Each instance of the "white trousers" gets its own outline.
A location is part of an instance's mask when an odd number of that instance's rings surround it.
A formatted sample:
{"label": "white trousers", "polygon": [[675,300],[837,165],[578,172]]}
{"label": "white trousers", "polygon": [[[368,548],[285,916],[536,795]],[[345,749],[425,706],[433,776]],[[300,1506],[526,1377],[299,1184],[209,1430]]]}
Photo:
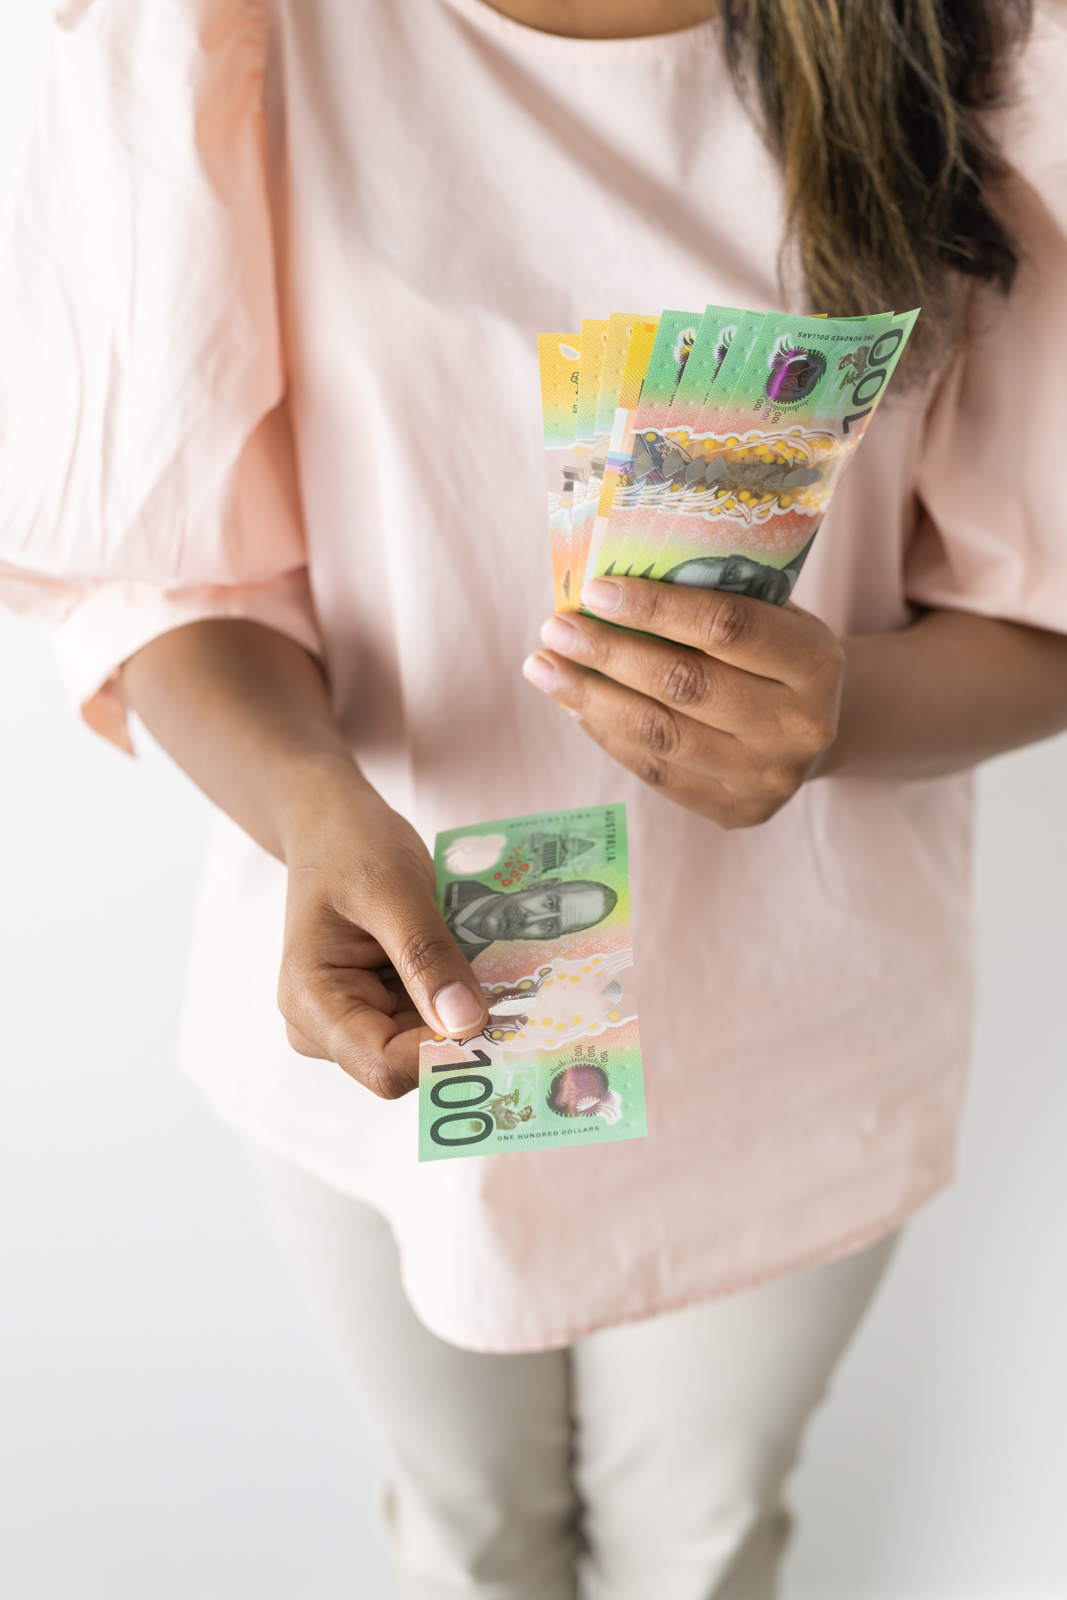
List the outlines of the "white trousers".
{"label": "white trousers", "polygon": [[566,1350],[512,1355],[475,1354],[444,1343],[418,1322],[401,1288],[397,1252],[387,1224],[371,1208],[341,1195],[283,1161],[255,1152],[256,1163],[288,1256],[353,1383],[387,1460],[386,1517],[397,1555],[403,1600],[574,1600],[580,1592],[597,1600],[770,1600],[789,1527],[782,1486],[797,1458],[802,1430],[890,1260],[895,1238],[886,1238],[865,1251],[726,1299],[597,1333]]}

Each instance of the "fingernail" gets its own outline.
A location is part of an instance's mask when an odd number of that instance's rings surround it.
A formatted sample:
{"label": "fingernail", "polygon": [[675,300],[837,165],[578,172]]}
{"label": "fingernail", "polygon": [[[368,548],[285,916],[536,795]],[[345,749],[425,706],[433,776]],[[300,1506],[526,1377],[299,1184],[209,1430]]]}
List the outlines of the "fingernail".
{"label": "fingernail", "polygon": [[547,657],[539,653],[534,653],[526,659],[523,665],[523,672],[527,680],[543,691],[551,693],[556,687],[558,674],[554,663]]}
{"label": "fingernail", "polygon": [[577,646],[580,637],[579,632],[573,623],[559,616],[552,616],[542,625],[541,634],[543,642],[551,648],[566,654],[571,653]]}
{"label": "fingernail", "polygon": [[591,610],[602,613],[614,613],[622,606],[623,592],[619,584],[607,580],[595,579],[581,587],[580,597],[583,603]]}
{"label": "fingernail", "polygon": [[434,998],[433,1004],[436,1015],[446,1033],[459,1033],[478,1027],[485,1013],[483,997],[474,993],[468,986],[456,981],[442,989]]}

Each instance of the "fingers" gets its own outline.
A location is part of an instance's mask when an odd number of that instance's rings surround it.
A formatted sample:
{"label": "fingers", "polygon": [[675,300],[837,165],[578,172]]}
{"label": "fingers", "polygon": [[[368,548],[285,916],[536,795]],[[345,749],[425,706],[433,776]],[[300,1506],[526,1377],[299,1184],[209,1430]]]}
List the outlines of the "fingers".
{"label": "fingers", "polygon": [[727,771],[738,758],[740,743],[732,734],[702,724],[652,698],[551,655],[539,651],[524,664],[524,673],[533,683],[565,706],[602,730],[621,745],[644,752],[649,768],[645,780],[661,788],[667,780],[656,775],[668,767],[692,769],[713,775],[716,768]]}
{"label": "fingers", "polygon": [[549,618],[542,628],[542,638],[553,652],[647,696],[674,711],[739,737],[757,722],[764,726],[775,713],[775,702],[784,692],[781,684],[719,662],[704,653],[658,638],[613,628],[584,617],[569,614]]}
{"label": "fingers", "polygon": [[[615,759],[669,799],[729,827],[748,827],[767,821],[800,788],[815,756],[832,736],[830,713],[804,703],[781,685],[763,684],[770,701],[764,723],[755,737],[741,737],[707,725],[658,701],[565,659],[539,651],[524,663],[525,676],[579,719],[585,731]],[[677,646],[663,646],[677,656],[683,653]]]}
{"label": "fingers", "polygon": [[279,984],[279,1002],[293,1047],[305,1055],[335,1061],[361,1083],[384,1098],[396,1098],[417,1085],[419,1041],[431,1031],[468,1038],[487,1020],[482,988],[448,930],[434,903],[432,867],[415,852],[394,854],[386,868],[384,852],[370,852],[342,876],[330,880],[314,869],[294,869],[290,874],[285,950]]}
{"label": "fingers", "polygon": [[286,1029],[289,1042],[293,1049],[306,1057],[331,1061],[341,1065],[351,1076],[386,1099],[397,1098],[417,1087],[419,1067],[419,1043],[430,1031],[424,1027],[402,1031],[386,1043],[378,1058],[371,1051],[354,1049],[350,1038],[341,1037],[333,1050],[323,1047],[292,1024],[287,1022]]}
{"label": "fingers", "polygon": [[642,744],[634,743],[572,712],[584,732],[617,761],[670,800],[728,829],[753,827],[767,821],[790,799],[796,788],[794,776],[783,768],[764,770],[747,759],[747,754],[742,747],[735,762],[719,771],[697,771],[662,759]]}
{"label": "fingers", "polygon": [[291,881],[287,909],[285,946],[278,987],[278,1001],[292,1046],[304,1056],[333,1061],[375,1093],[390,1099],[404,1094],[417,1083],[418,1034],[423,1020],[409,1003],[405,1006],[387,989],[375,969],[383,963],[377,943],[307,891],[304,883]]}
{"label": "fingers", "polygon": [[781,607],[740,595],[632,578],[595,579],[583,587],[580,598],[587,609],[613,623],[689,646],[750,673],[792,684],[822,669],[827,645],[834,638],[819,620],[794,606]]}
{"label": "fingers", "polygon": [[482,988],[439,912],[434,899],[432,877],[426,875],[419,862],[417,870],[408,870],[394,859],[387,871],[372,857],[361,864],[358,888],[349,894],[352,915],[380,945],[423,1021],[439,1033],[467,1038],[485,1024],[487,1013]]}
{"label": "fingers", "polygon": [[791,605],[783,608],[740,596],[640,580],[597,579],[582,589],[582,602],[619,626],[608,627],[588,617],[569,614],[548,619],[542,636],[551,649],[531,654],[522,668],[529,681],[581,719],[585,730],[613,757],[672,800],[728,826],[751,826],[767,820],[797,791],[836,736],[843,679],[844,647],[823,622]]}

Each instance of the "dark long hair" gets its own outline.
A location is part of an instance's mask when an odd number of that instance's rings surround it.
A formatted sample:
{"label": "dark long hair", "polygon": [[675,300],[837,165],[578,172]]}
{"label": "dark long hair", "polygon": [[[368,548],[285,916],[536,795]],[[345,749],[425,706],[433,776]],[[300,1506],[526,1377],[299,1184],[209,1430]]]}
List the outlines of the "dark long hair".
{"label": "dark long hair", "polygon": [[844,315],[921,305],[925,312],[916,329],[917,363],[927,365],[953,341],[960,331],[965,278],[983,280],[1009,291],[1018,265],[1017,245],[989,202],[989,184],[1004,175],[1005,166],[979,115],[1001,101],[1014,51],[1027,35],[1031,0],[720,0],[727,57],[742,92],[755,96],[783,176],[790,242],[797,252],[814,310]]}

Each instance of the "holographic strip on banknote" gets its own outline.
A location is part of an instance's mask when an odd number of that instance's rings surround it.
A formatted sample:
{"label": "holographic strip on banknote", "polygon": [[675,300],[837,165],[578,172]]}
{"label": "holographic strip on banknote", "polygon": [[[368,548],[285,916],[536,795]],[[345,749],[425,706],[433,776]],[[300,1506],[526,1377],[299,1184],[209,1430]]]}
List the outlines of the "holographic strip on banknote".
{"label": "holographic strip on banknote", "polygon": [[438,906],[482,984],[491,1015],[482,1032],[460,1042],[434,1037],[421,1045],[419,1095],[420,1161],[632,1139],[646,1134],[642,1068],[633,967],[625,805],[617,804],[487,822],[438,834],[435,850]]}

